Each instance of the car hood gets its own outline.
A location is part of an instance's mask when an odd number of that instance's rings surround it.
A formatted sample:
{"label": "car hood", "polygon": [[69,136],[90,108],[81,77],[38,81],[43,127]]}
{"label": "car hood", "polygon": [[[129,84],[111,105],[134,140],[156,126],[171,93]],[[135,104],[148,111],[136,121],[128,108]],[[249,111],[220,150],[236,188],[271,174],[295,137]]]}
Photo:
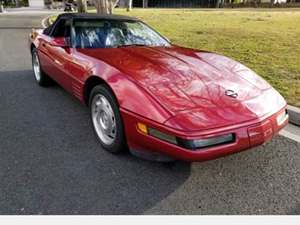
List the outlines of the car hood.
{"label": "car hood", "polygon": [[[173,115],[178,117],[183,120],[209,121],[202,124],[206,128],[219,126],[223,126],[246,121],[254,119],[267,113],[279,104],[284,105],[284,101],[278,93],[265,81],[248,68],[237,62],[224,56],[213,53],[200,51],[173,46],[171,47],[131,47],[112,49],[107,49],[100,52],[89,50],[85,51],[85,54],[105,61],[127,75],[138,84],[142,87],[168,111]],[[231,97],[224,94],[229,90],[237,94],[236,98]],[[276,100],[276,106],[271,100],[271,105],[265,100],[270,100],[269,98]],[[196,123],[195,129],[199,129],[199,122]]]}

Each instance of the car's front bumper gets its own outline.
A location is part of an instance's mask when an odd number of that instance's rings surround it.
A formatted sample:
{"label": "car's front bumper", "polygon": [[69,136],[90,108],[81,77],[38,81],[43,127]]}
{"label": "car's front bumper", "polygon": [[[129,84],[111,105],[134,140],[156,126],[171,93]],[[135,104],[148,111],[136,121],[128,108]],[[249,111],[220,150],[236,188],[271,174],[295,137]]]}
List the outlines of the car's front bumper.
{"label": "car's front bumper", "polygon": [[[278,123],[277,119],[279,115],[286,111],[285,107],[275,112],[255,120],[226,127],[219,128],[196,132],[185,132],[173,129],[144,118],[131,112],[121,109],[121,113],[123,118],[127,141],[129,148],[138,151],[149,151],[155,153],[161,153],[179,160],[192,161],[202,161],[216,158],[244,150],[260,145],[269,140],[283,128],[288,122],[288,115],[284,116],[280,122]],[[235,134],[235,138],[234,142],[195,150],[191,150],[175,145],[138,131],[137,126],[139,122],[156,129],[186,140],[195,140],[214,137],[231,133]]]}

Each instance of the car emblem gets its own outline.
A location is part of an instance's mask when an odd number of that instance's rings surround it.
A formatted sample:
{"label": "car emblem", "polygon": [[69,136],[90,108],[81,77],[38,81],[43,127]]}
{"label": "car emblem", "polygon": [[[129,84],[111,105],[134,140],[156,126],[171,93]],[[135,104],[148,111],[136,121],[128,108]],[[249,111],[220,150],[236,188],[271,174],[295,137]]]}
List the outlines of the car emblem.
{"label": "car emblem", "polygon": [[238,96],[238,95],[235,91],[231,90],[226,90],[225,93],[225,95],[233,98],[237,98]]}

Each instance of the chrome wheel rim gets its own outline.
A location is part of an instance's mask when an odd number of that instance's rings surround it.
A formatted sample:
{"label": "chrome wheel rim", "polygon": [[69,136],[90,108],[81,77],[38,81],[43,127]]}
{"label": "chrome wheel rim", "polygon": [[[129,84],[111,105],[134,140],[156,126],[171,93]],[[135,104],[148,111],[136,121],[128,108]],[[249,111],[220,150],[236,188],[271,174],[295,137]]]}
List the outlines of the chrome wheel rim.
{"label": "chrome wheel rim", "polygon": [[92,101],[92,113],[91,111],[93,124],[97,135],[102,142],[107,145],[111,145],[115,140],[116,136],[116,123],[115,116],[110,103],[109,102],[106,98],[106,97],[100,94],[96,94],[98,95],[95,95]]}
{"label": "chrome wheel rim", "polygon": [[35,78],[38,82],[40,81],[41,77],[40,65],[38,57],[36,51],[33,55],[33,67]]}

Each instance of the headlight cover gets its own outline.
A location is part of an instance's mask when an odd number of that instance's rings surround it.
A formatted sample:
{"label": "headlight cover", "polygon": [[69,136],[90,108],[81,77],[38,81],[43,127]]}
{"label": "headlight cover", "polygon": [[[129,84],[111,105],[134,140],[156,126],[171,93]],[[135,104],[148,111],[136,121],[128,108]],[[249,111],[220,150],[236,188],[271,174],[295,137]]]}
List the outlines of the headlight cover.
{"label": "headlight cover", "polygon": [[190,150],[194,151],[203,149],[204,148],[212,147],[218,145],[232,143],[235,141],[235,134],[233,133],[223,135],[219,135],[214,137],[194,140],[188,140],[180,138],[175,136],[150,127],[142,123],[138,123],[137,125],[137,129],[141,132],[146,135],[149,135],[156,138],[161,140],[181,147]]}
{"label": "headlight cover", "polygon": [[186,140],[178,138],[177,138],[179,146],[180,146],[187,149],[194,150],[198,150],[204,148],[211,147],[223,144],[233,143],[235,140],[235,134],[231,133],[229,134],[227,134],[214,137],[201,139],[195,140]]}

